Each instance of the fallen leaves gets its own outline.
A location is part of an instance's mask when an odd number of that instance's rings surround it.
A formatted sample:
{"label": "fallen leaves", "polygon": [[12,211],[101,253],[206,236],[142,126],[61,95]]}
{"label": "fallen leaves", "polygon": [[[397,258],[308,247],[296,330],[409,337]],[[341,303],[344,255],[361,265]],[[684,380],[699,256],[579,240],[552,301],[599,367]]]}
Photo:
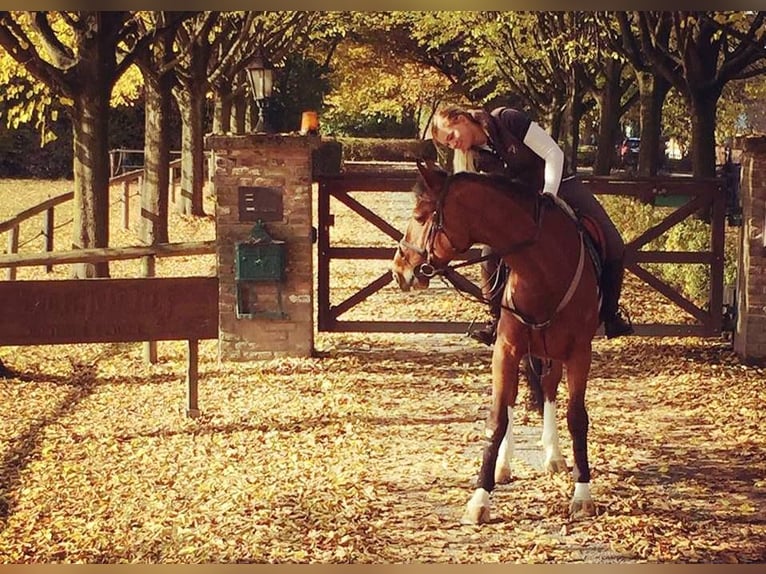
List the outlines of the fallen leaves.
{"label": "fallen leaves", "polygon": [[[461,335],[318,333],[315,342],[321,358],[283,359],[246,364],[218,364],[215,340],[200,343],[200,418],[184,417],[184,343],[159,343],[159,365],[144,365],[139,345],[87,345],[1,349],[3,361],[20,376],[0,380],[0,561],[5,562],[172,562],[359,563],[446,562],[570,563],[575,562],[763,562],[766,558],[766,458],[764,369],[741,365],[725,341],[688,338],[596,340],[587,400],[590,419],[589,448],[597,516],[583,521],[570,521],[567,512],[572,486],[570,475],[546,476],[526,453],[539,453],[540,417],[524,408],[524,388],[515,413],[518,458],[513,460],[513,483],[497,488],[492,495],[494,521],[481,527],[460,526],[458,520],[471,493],[480,462],[489,389],[490,352]],[[448,313],[469,320],[482,311],[474,303],[445,304],[446,291],[429,290],[410,299],[391,289],[385,304],[369,301],[368,308],[378,316],[391,310],[411,318]],[[672,312],[628,280],[628,305],[641,300],[641,314]],[[562,448],[571,466],[571,449],[563,406],[558,413]],[[209,228],[189,219],[176,223],[209,234]],[[338,279],[350,289],[359,278],[348,273]]]}

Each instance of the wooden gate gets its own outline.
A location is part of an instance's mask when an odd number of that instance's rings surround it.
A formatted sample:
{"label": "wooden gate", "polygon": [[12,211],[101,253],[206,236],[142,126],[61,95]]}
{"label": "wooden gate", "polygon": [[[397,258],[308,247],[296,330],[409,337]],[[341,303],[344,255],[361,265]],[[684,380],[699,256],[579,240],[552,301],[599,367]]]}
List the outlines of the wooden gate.
{"label": "wooden gate", "polygon": [[[665,297],[687,315],[687,322],[647,323],[634,322],[635,334],[646,336],[667,336],[676,335],[719,336],[723,327],[723,294],[724,238],[727,198],[724,180],[716,178],[664,177],[621,179],[609,176],[582,176],[583,182],[597,194],[633,197],[643,202],[673,208],[660,222],[645,230],[627,244],[626,269]],[[392,198],[405,196],[409,202],[401,203],[404,217],[409,217],[410,195],[417,173],[414,164],[361,164],[347,163],[343,174],[318,179],[318,261],[317,279],[318,327],[320,331],[463,333],[471,326],[469,321],[441,320],[389,320],[385,317],[349,319],[343,317],[394,280],[386,267],[393,257],[396,244],[402,236],[402,230],[366,204],[362,197],[369,192],[384,192]],[[699,306],[644,266],[653,263],[680,265],[699,264],[708,267],[710,280],[706,305]],[[660,251],[646,249],[650,242],[689,217],[706,217],[710,222],[709,249],[698,251]],[[336,289],[331,279],[331,266],[343,260],[374,261],[380,262],[380,272],[340,301],[335,302]],[[333,232],[336,217],[335,206],[341,204],[357,218],[356,227],[361,231],[369,224],[388,239],[384,244],[374,245],[334,241]],[[478,251],[472,250],[465,257],[474,257]],[[355,240],[365,235],[358,232]]]}

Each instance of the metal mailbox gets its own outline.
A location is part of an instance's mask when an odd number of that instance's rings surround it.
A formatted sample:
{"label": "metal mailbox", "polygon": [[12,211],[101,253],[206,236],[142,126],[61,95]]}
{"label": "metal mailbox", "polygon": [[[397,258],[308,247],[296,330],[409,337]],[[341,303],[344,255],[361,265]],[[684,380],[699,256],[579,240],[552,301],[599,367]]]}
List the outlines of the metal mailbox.
{"label": "metal mailbox", "polygon": [[[281,284],[285,279],[286,255],[285,242],[280,240],[274,240],[266,231],[262,220],[258,220],[253,228],[249,240],[235,243],[235,280],[237,284],[237,317],[267,316],[276,318],[284,317],[281,298]],[[251,282],[256,283],[271,282],[277,284],[278,310],[256,313],[245,311],[242,299],[242,289],[243,285]]]}
{"label": "metal mailbox", "polygon": [[235,275],[235,280],[256,281],[283,281],[285,267],[284,242],[279,241],[268,243],[258,243],[240,242],[236,244]]}

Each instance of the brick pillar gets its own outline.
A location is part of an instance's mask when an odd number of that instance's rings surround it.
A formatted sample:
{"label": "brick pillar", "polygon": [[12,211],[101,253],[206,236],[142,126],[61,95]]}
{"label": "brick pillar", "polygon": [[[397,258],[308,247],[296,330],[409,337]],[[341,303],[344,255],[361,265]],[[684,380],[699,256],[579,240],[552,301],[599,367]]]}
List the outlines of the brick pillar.
{"label": "brick pillar", "polygon": [[[216,168],[213,180],[216,199],[217,272],[219,279],[219,361],[245,361],[287,356],[312,356],[314,345],[312,229],[312,151],[317,145],[319,137],[281,134],[213,135],[206,137],[206,147],[216,154]],[[284,281],[236,282],[235,277],[235,244],[249,240],[256,219],[263,219],[266,234],[276,241],[284,241],[286,274]],[[237,316],[237,300],[244,304],[240,309],[246,316]],[[280,294],[282,316],[278,315]],[[247,202],[244,208],[241,203],[243,194]]]}
{"label": "brick pillar", "polygon": [[742,138],[743,152],[741,162],[741,182],[740,186],[743,222],[738,267],[737,292],[737,322],[734,338],[734,350],[745,361],[761,362],[766,359],[766,237],[765,233],[766,221],[766,136]]}

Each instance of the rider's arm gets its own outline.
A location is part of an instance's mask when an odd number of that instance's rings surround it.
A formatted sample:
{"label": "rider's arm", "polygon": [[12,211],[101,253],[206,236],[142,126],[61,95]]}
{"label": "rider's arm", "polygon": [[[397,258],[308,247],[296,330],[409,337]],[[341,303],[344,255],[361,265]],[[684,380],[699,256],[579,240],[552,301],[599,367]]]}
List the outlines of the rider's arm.
{"label": "rider's arm", "polygon": [[563,170],[564,156],[563,152],[554,139],[541,128],[536,122],[532,121],[522,142],[538,155],[545,160],[544,185],[542,192],[557,195],[562,176]]}
{"label": "rider's arm", "polygon": [[563,152],[555,140],[527,115],[521,111],[510,108],[498,108],[491,113],[499,119],[504,129],[521,141],[533,152],[544,160],[545,164],[544,175],[544,182],[542,192],[557,195],[563,172],[564,158]]}

